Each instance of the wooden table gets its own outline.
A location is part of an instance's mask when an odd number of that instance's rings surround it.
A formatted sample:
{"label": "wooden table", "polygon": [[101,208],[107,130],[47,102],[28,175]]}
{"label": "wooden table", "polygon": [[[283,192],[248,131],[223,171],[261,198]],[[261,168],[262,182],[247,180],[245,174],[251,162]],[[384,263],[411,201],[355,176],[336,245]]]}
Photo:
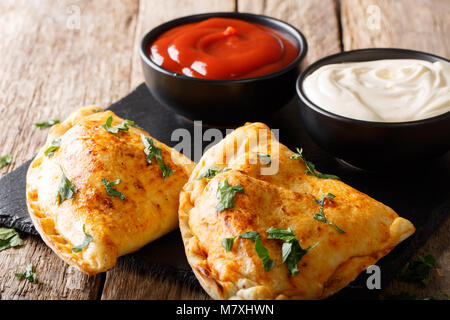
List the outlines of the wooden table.
{"label": "wooden table", "polygon": [[[13,164],[0,170],[0,176],[12,170],[34,155],[44,142],[47,132],[34,127],[33,122],[57,116],[63,118],[80,106],[94,103],[105,107],[119,99],[143,81],[138,53],[138,44],[143,34],[153,27],[172,18],[201,12],[230,11],[252,12],[272,16],[287,21],[301,30],[309,41],[309,50],[305,63],[309,64],[321,57],[344,50],[368,47],[398,47],[422,50],[450,58],[450,0],[198,0],[94,0],[69,0],[65,1],[43,0],[0,0],[0,127],[3,132],[0,137],[0,155],[11,153],[14,158]],[[38,237],[28,236],[23,247],[0,252],[0,299],[208,299],[207,295],[184,284],[161,278],[151,272],[144,266],[136,265],[130,257],[122,257],[112,270],[100,275],[89,277],[62,262]],[[432,271],[430,284],[426,289],[394,281],[385,290],[390,293],[411,292],[421,297],[442,292],[450,293],[450,221],[448,219],[420,250],[420,254],[432,253],[437,259],[437,268]],[[14,273],[23,270],[30,261],[36,265],[39,283],[33,284],[16,280]]]}

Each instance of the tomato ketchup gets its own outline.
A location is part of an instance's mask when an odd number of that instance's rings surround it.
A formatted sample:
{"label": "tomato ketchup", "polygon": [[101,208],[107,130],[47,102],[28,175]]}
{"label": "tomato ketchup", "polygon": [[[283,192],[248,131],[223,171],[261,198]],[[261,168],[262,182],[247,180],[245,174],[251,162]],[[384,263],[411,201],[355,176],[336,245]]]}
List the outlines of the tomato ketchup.
{"label": "tomato ketchup", "polygon": [[268,74],[284,68],[297,58],[299,50],[295,42],[279,32],[269,27],[237,19],[216,17],[208,19],[200,22],[182,25],[169,30],[158,37],[156,41],[152,43],[149,49],[150,58],[160,66],[168,70],[191,77],[214,79],[237,79],[248,78]]}

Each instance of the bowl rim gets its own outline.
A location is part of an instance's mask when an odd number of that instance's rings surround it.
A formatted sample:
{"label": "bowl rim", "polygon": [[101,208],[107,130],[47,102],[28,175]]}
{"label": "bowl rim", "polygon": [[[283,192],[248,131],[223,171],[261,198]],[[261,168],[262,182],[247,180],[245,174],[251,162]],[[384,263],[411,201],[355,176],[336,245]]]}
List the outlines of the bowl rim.
{"label": "bowl rim", "polygon": [[[155,70],[174,78],[200,82],[209,82],[217,84],[234,83],[244,83],[269,79],[274,78],[287,72],[299,65],[306,55],[308,51],[308,44],[305,36],[297,28],[286,22],[269,16],[257,14],[236,12],[210,12],[206,13],[188,15],[167,21],[155,27],[146,33],[141,40],[139,48],[141,59],[148,65]],[[193,21],[185,21],[193,19],[200,21],[213,17],[229,17],[249,21],[244,18],[252,18],[256,20],[267,21],[273,22],[282,26],[291,37],[294,38],[299,48],[299,52],[296,57],[291,63],[279,70],[266,74],[254,77],[234,79],[212,79],[191,77],[168,70],[156,64],[150,57],[147,51],[149,44],[149,38],[156,34],[157,36],[170,29],[165,29],[169,25],[174,25],[170,28],[181,25],[195,22]]]}
{"label": "bowl rim", "polygon": [[[450,110],[442,114],[428,118],[410,121],[390,122],[373,121],[350,118],[325,110],[317,105],[309,99],[303,89],[303,82],[308,75],[322,66],[329,64],[332,64],[328,61],[340,56],[351,56],[357,53],[363,52],[378,51],[388,53],[393,53],[416,54],[426,56],[450,64],[450,60],[437,55],[421,51],[408,49],[380,47],[381,48],[368,48],[345,51],[327,56],[324,57],[316,61],[303,70],[296,80],[296,92],[299,99],[309,108],[326,116],[343,122],[364,125],[369,125],[383,127],[391,127],[412,126],[432,122],[439,121],[445,118],[450,118]],[[386,59],[403,59],[401,58],[382,58],[378,59],[365,60],[368,61],[372,61]],[[429,61],[425,59],[417,58],[415,59]],[[347,61],[351,62],[352,60]]]}

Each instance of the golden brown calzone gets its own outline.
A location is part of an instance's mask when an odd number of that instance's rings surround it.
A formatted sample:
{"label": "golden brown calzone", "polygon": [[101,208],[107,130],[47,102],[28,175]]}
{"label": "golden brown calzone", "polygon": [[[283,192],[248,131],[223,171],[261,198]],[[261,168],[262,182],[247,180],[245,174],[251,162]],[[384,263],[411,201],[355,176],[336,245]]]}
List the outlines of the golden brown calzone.
{"label": "golden brown calzone", "polygon": [[[236,129],[223,140],[205,153],[195,168],[180,195],[179,220],[187,257],[196,276],[209,295],[216,299],[323,299],[342,289],[362,271],[392,250],[397,244],[411,235],[415,230],[411,222],[400,217],[390,208],[336,179],[323,179],[306,172],[305,162],[300,158],[292,159],[293,152],[276,140],[268,127],[261,123],[252,123]],[[282,264],[282,251],[284,240],[270,239],[267,230],[273,227],[293,232],[302,250],[310,248],[297,263],[298,274],[292,276],[286,262]],[[239,236],[246,232],[258,232],[261,244],[266,248],[269,258],[274,260],[269,271],[265,271],[263,261],[256,249],[256,242]],[[224,187],[225,183],[231,187],[235,187],[234,206],[223,210],[219,205],[220,193],[219,187]],[[275,174],[261,174],[263,170],[277,163],[279,167]],[[231,250],[227,252],[222,241],[227,238],[235,238]],[[202,178],[211,167],[217,174],[209,178]],[[317,218],[321,210],[329,224]],[[260,139],[266,135],[268,139]]]}
{"label": "golden brown calzone", "polygon": [[[118,257],[134,251],[177,227],[178,223],[177,215],[179,192],[187,180],[194,164],[181,154],[153,138],[153,146],[161,149],[162,160],[167,166],[165,179],[158,157],[154,156],[148,162],[144,142],[152,138],[147,133],[109,111],[103,112],[97,105],[82,108],[75,112],[65,121],[51,128],[46,142],[30,165],[27,176],[26,194],[29,212],[36,228],[47,245],[63,260],[89,274],[94,274],[105,271],[113,267]],[[121,127],[115,133],[108,131],[105,127]],[[113,121],[105,126],[111,116]]]}

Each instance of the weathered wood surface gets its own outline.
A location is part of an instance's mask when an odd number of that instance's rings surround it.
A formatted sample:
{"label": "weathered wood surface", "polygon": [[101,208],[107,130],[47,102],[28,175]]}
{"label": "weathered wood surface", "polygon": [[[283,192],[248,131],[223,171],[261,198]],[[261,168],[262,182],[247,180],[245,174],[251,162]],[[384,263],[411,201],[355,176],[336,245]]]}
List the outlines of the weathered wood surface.
{"label": "weathered wood surface", "polygon": [[[105,106],[117,100],[143,81],[138,52],[138,43],[144,33],[161,22],[183,15],[212,11],[239,11],[265,14],[287,21],[301,30],[308,39],[309,49],[306,64],[332,53],[356,48],[390,46],[418,49],[450,57],[450,2],[446,0],[340,0],[238,0],[164,0],[115,0],[114,4],[106,0],[77,0],[71,1],[31,0],[10,1],[2,0],[0,4],[0,104],[0,125],[4,132],[0,137],[0,154],[13,153],[14,163],[0,171],[0,176],[12,170],[31,157],[45,140],[46,130],[36,129],[32,124],[37,121],[57,116],[63,118],[79,106],[94,103]],[[138,266],[126,257],[120,258],[115,268],[101,276],[88,277],[66,265],[37,238],[29,236],[21,248],[0,251],[0,299],[208,299],[205,293],[193,290],[190,286],[149,273],[145,266]],[[418,254],[432,253],[438,260],[437,269],[432,272],[429,286],[425,288],[394,281],[387,287],[386,293],[412,292],[421,297],[442,292],[450,293],[450,219],[428,241]],[[22,271],[30,261],[36,265],[39,284],[35,285],[15,279],[14,273]]]}
{"label": "weathered wood surface", "polygon": [[[64,118],[73,110],[85,104],[95,103],[106,106],[131,91],[129,82],[133,44],[132,38],[136,29],[137,1],[120,0],[111,5],[109,0],[83,1],[24,0],[20,1],[0,1],[0,125],[4,131],[0,137],[0,154],[11,153],[14,157],[13,164],[0,171],[3,175],[33,156],[45,140],[48,130],[38,130],[32,123],[53,117]],[[0,299],[97,299],[102,276],[88,277],[66,265],[38,238],[29,236],[22,248],[0,251]],[[23,271],[30,261],[36,265],[39,284],[35,285],[15,279],[14,273]],[[77,29],[78,17],[80,24]]]}

